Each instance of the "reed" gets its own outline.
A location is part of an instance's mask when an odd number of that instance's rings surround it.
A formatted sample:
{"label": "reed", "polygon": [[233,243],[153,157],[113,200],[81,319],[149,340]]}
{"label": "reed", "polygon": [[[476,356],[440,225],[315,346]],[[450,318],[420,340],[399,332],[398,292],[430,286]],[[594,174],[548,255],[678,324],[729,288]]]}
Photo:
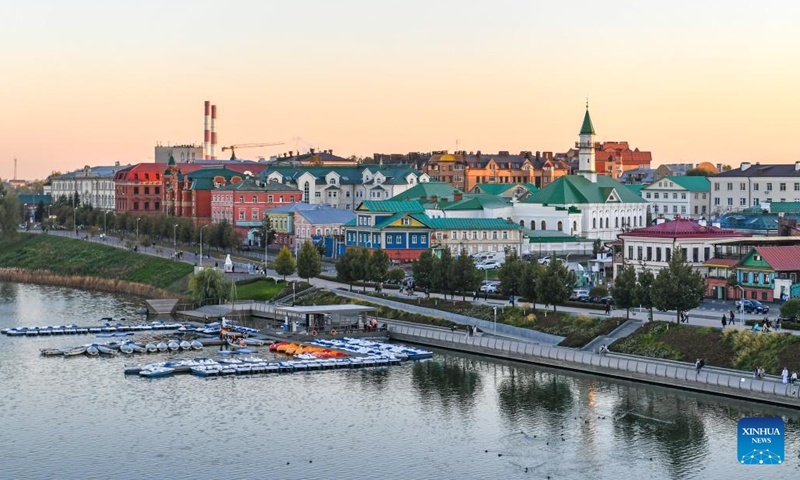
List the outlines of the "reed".
{"label": "reed", "polygon": [[90,276],[62,275],[43,270],[32,270],[17,268],[0,268],[0,281],[6,281],[64,287],[113,293],[122,293],[134,295],[146,298],[176,298],[176,293],[145,284],[115,279],[108,279]]}

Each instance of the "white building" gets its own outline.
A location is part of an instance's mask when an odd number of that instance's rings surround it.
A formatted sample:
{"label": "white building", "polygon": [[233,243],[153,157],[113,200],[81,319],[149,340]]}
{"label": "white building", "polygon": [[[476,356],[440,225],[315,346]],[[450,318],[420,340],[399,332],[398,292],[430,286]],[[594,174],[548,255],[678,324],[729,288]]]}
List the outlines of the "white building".
{"label": "white building", "polygon": [[761,165],[757,163],[743,162],[739,168],[719,173],[709,178],[711,186],[711,212],[718,215],[723,213],[742,210],[765,203],[782,202],[800,202],[800,161],[793,164],[781,164]]}
{"label": "white building", "polygon": [[106,210],[115,210],[115,187],[114,176],[117,171],[126,167],[120,166],[118,162],[115,166],[106,166],[94,167],[86,166],[82,169],[56,176],[50,177],[52,201],[58,201],[60,197],[69,198],[77,192],[82,205],[87,205],[97,209]]}
{"label": "white building", "polygon": [[666,219],[672,219],[678,217],[699,219],[703,217],[707,218],[710,212],[710,182],[706,176],[667,176],[641,189],[641,195],[649,204],[652,217],[662,216]]}
{"label": "white building", "polygon": [[578,175],[564,175],[540,190],[531,194],[523,203],[563,208],[571,212],[581,212],[580,223],[563,225],[564,232],[571,235],[578,234],[603,240],[615,240],[619,234],[628,229],[644,226],[646,221],[647,202],[627,187],[610,177],[597,174],[595,170],[595,132],[587,109],[576,146],[579,150],[579,168]]}

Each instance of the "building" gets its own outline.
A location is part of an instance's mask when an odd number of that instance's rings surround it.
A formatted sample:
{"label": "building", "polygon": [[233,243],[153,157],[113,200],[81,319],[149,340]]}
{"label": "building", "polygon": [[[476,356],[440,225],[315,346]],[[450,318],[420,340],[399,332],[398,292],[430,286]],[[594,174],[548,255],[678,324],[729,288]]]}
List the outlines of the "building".
{"label": "building", "polygon": [[165,146],[157,145],[155,148],[155,163],[167,164],[172,156],[177,163],[182,163],[193,162],[199,160],[204,160],[203,151],[203,146],[201,145],[185,144],[187,145]]}
{"label": "building", "polygon": [[352,210],[336,209],[326,205],[298,203],[279,206],[266,211],[265,215],[270,218],[271,224],[276,233],[274,244],[283,245],[295,249],[307,239],[317,242],[321,241],[325,242],[327,256],[334,257],[342,252],[344,243],[344,230],[343,225],[355,219],[355,214]]}
{"label": "building", "polygon": [[501,196],[510,199],[523,200],[539,189],[532,183],[520,184],[500,184],[480,183],[475,185],[471,192],[478,194],[488,194]]}
{"label": "building", "polygon": [[162,214],[163,191],[164,187],[163,180],[164,165],[153,163],[140,163],[117,171],[114,176],[115,200],[115,212],[119,214],[130,213],[134,215],[149,215],[153,216]]}
{"label": "building", "polygon": [[654,218],[658,216],[668,219],[679,217],[698,219],[708,217],[710,212],[710,183],[707,177],[701,176],[667,176],[641,189],[641,195],[649,204],[651,214]]}
{"label": "building", "polygon": [[299,202],[301,198],[301,192],[295,188],[277,183],[265,183],[248,176],[247,178],[218,187],[211,191],[211,219],[214,224],[226,219],[233,227],[246,244],[251,245],[262,244],[257,234],[267,211],[276,207]]}
{"label": "building", "polygon": [[302,154],[298,152],[290,151],[270,159],[270,164],[275,167],[284,166],[298,167],[333,166],[356,166],[357,162],[354,157],[348,158],[341,157],[333,154],[333,150],[317,150],[310,147],[309,152]]}
{"label": "building", "polygon": [[50,177],[50,191],[54,201],[63,198],[71,198],[77,191],[80,204],[103,210],[114,210],[116,201],[115,174],[124,167],[117,165],[111,166],[105,166],[91,167],[87,165],[82,169],[63,174]]}
{"label": "building", "polygon": [[621,258],[615,258],[614,271],[615,278],[619,267],[626,265],[634,265],[637,271],[648,269],[656,273],[666,266],[670,260],[673,252],[679,250],[690,265],[705,274],[707,273],[706,262],[713,257],[714,245],[716,241],[740,238],[744,236],[732,230],[726,230],[701,224],[692,220],[681,218],[677,218],[671,221],[633,230],[619,235],[619,239],[622,240]]}
{"label": "building", "polygon": [[762,165],[758,163],[743,162],[739,168],[721,172],[709,178],[711,185],[711,212],[717,216],[727,212],[735,212],[758,206],[763,203],[784,202],[795,202],[800,201],[800,161],[793,164],[782,164]]}
{"label": "building", "polygon": [[557,178],[554,182],[531,194],[523,203],[528,203],[581,211],[581,223],[573,228],[569,223],[570,231],[563,226],[564,232],[572,235],[582,232],[603,240],[613,240],[626,229],[635,228],[645,225],[647,202],[625,186],[610,176],[600,175],[596,172],[594,145],[595,132],[587,107],[576,147],[579,151],[579,170],[577,175],[567,175]]}
{"label": "building", "polygon": [[[625,172],[633,170],[649,169],[652,161],[652,154],[648,151],[641,151],[637,148],[631,149],[627,141],[608,141],[604,142],[593,142],[595,153],[596,171],[598,174],[608,176],[616,180],[621,180]],[[580,156],[580,147],[576,146],[576,148],[571,149],[565,154],[568,161],[576,161]]]}
{"label": "building", "polygon": [[398,195],[419,183],[428,181],[429,177],[423,173],[406,166],[382,167],[375,165],[357,166],[277,167],[271,166],[260,173],[260,178],[266,182],[276,182],[298,188],[303,194],[302,202],[314,204],[326,204],[334,208],[354,210],[364,200],[387,200]]}
{"label": "building", "polygon": [[798,280],[800,276],[800,244],[791,246],[764,246],[756,247],[736,265],[735,271],[737,288],[745,298],[766,302],[779,301],[783,296],[795,298],[800,298],[800,284]]}

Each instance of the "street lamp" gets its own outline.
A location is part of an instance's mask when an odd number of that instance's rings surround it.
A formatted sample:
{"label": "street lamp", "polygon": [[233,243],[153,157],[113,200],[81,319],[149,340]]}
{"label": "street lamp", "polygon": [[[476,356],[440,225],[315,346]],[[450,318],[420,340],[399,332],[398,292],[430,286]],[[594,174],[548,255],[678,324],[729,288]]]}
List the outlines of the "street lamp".
{"label": "street lamp", "polygon": [[104,238],[107,234],[107,226],[106,217],[109,212],[110,211],[106,210],[103,217],[104,219]]}
{"label": "street lamp", "polygon": [[136,241],[138,245],[139,239],[139,222],[141,219],[141,217],[137,217],[136,222]]}
{"label": "street lamp", "polygon": [[496,335],[497,314],[497,306],[495,306],[493,307],[494,315],[494,334]]}
{"label": "street lamp", "polygon": [[178,225],[179,224],[174,224],[173,231],[173,253],[177,253],[177,242],[176,233]]}
{"label": "street lamp", "polygon": [[203,262],[203,229],[209,226],[208,225],[207,223],[200,228],[200,265],[202,268]]}
{"label": "street lamp", "polygon": [[73,208],[73,230],[77,236],[76,214],[76,203],[77,191],[76,191],[72,198]]}

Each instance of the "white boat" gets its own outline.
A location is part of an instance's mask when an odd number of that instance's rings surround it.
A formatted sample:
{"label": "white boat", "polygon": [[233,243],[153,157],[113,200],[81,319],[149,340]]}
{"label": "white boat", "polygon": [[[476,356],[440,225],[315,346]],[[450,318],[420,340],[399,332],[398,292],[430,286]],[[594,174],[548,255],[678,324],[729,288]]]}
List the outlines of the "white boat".
{"label": "white boat", "polygon": [[170,367],[158,366],[154,367],[151,367],[145,370],[141,370],[138,375],[150,378],[154,378],[167,376],[172,375],[175,369]]}
{"label": "white boat", "polygon": [[193,340],[191,343],[191,348],[195,349],[196,350],[202,350],[204,346],[203,343],[198,340]]}
{"label": "white boat", "polygon": [[104,345],[97,345],[97,349],[98,349],[100,353],[107,355],[116,355],[118,354],[117,350],[114,349]]}
{"label": "white boat", "polygon": [[125,354],[131,354],[135,351],[134,350],[133,346],[130,344],[124,344],[120,345],[120,352],[124,353]]}
{"label": "white boat", "polygon": [[169,350],[172,351],[177,351],[179,348],[180,350],[180,345],[177,341],[173,340],[171,340],[167,345]]}
{"label": "white boat", "polygon": [[145,348],[148,353],[154,353],[158,351],[158,348],[155,343],[151,342],[145,345]]}
{"label": "white boat", "polygon": [[163,342],[159,342],[157,345],[157,347],[158,351],[163,352],[167,351],[168,350],[168,346],[167,344]]}
{"label": "white boat", "polygon": [[192,347],[190,342],[186,340],[182,340],[179,345],[182,350],[190,350]]}
{"label": "white boat", "polygon": [[99,354],[99,350],[97,346],[95,345],[90,345],[86,347],[85,353],[91,356],[96,356]]}

